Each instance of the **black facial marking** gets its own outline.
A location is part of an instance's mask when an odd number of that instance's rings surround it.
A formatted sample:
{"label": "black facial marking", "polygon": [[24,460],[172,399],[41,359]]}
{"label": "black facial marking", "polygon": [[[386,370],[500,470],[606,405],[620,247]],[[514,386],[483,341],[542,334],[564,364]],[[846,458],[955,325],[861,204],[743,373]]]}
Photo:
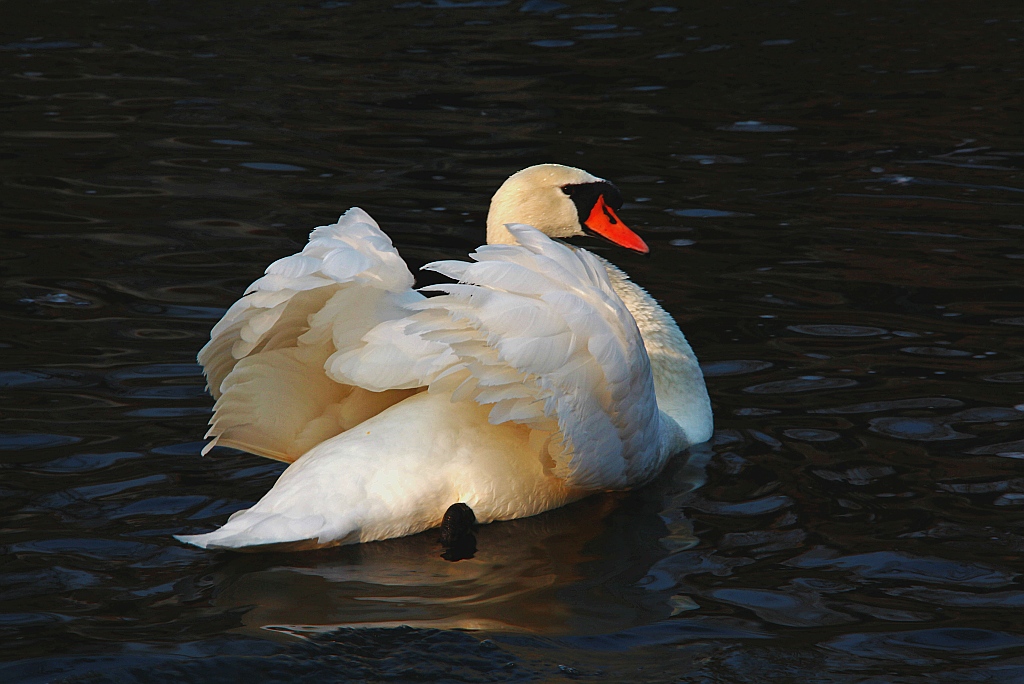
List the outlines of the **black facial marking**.
{"label": "black facial marking", "polygon": [[[570,184],[562,186],[562,191],[567,194],[576,206],[580,224],[583,225],[584,221],[589,217],[599,197],[603,195],[606,203],[613,211],[619,210],[623,203],[621,194],[617,187],[606,181],[578,184]],[[609,217],[614,224],[616,222]]]}

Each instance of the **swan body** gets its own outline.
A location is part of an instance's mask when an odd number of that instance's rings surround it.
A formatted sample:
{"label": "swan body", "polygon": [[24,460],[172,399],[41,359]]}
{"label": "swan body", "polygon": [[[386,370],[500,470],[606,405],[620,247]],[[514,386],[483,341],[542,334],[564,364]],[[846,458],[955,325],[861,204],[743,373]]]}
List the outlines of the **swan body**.
{"label": "swan body", "polygon": [[495,194],[488,217],[488,243],[471,254],[472,262],[442,261],[425,266],[457,281],[422,289],[442,293],[429,298],[412,289],[413,277],[386,235],[364,211],[352,208],[333,225],[316,228],[303,251],[275,262],[226,313],[199,356],[216,402],[206,451],[218,443],[291,463],[271,490],[251,508],[235,513],[220,530],[177,538],[204,548],[307,548],[399,537],[436,527],[451,503],[466,502],[481,523],[535,515],[599,491],[633,488],[655,477],[671,456],[712,436],[712,413],[702,374],[689,344],[671,317],[621,270],[589,252],[551,239],[594,232],[638,252],[648,248],[613,212],[622,203],[614,186],[581,170],[547,163],[515,173]]}

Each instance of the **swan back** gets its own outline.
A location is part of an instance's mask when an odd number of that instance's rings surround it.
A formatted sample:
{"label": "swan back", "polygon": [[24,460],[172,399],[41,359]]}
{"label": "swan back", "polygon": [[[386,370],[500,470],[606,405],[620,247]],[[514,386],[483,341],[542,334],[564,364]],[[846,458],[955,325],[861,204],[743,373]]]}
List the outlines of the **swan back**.
{"label": "swan back", "polygon": [[[432,370],[418,379],[432,394],[448,394],[453,403],[471,401],[490,407],[489,420],[492,424],[517,423],[547,435],[536,439],[547,444],[541,458],[550,461],[551,472],[569,486],[590,489],[615,489],[633,485],[663,464],[659,446],[660,419],[648,357],[634,319],[613,288],[604,265],[594,255],[551,240],[530,226],[511,224],[507,227],[519,245],[485,245],[470,255],[475,263],[452,261],[435,262],[424,267],[460,281],[454,284],[432,286],[424,289],[445,293],[409,306],[416,311],[403,333],[436,346],[436,355],[421,366]],[[372,343],[346,357],[345,366],[355,372],[364,367],[363,358],[375,357],[382,351]],[[338,378],[344,382],[358,382],[355,375]]]}

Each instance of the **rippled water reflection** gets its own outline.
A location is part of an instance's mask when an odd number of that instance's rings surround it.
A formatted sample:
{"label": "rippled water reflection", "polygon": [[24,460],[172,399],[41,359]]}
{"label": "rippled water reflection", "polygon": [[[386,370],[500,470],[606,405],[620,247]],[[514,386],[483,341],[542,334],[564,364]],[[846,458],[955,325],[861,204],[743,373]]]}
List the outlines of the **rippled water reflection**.
{"label": "rippled water reflection", "polygon": [[[1021,558],[1024,541],[1024,386],[1020,342],[1024,316],[1024,161],[1018,101],[1022,23],[1015,3],[704,4],[527,0],[288,4],[68,3],[8,6],[0,42],[3,291],[0,580],[3,681],[314,681],[377,678],[504,682],[594,675],[614,681],[1024,681]],[[596,497],[538,517],[482,528],[475,558],[446,563],[432,534],[316,553],[242,556],[180,546],[170,535],[210,529],[266,492],[283,466],[229,450],[198,456],[211,404],[193,357],[224,310],[272,260],[297,250],[309,230],[357,203],[381,221],[411,264],[463,255],[482,240],[487,199],[506,174],[541,160],[577,164],[617,182],[627,201],[622,213],[653,246],[648,260],[592,246],[624,267],[677,317],[704,363],[717,418],[716,438],[641,492]]]}

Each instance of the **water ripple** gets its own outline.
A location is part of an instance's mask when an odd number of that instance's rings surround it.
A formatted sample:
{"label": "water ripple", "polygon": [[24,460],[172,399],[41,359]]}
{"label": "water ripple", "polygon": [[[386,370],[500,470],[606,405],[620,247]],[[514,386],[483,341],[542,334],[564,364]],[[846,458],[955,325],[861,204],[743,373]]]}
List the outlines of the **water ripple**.
{"label": "water ripple", "polygon": [[34,466],[34,469],[44,472],[61,473],[82,473],[100,470],[124,461],[141,458],[142,454],[138,452],[112,452],[110,453],[82,453],[60,458]]}
{"label": "water ripple", "polygon": [[713,501],[698,498],[688,501],[686,505],[702,512],[716,515],[733,516],[756,516],[778,511],[793,505],[792,499],[784,495],[776,495],[754,500],[734,503]]}
{"label": "water ripple", "polygon": [[967,655],[984,654],[1024,646],[1024,637],[986,629],[950,627],[900,632],[850,634],[830,640],[823,646],[865,658],[889,660],[899,662],[909,662],[921,665],[942,662],[928,654],[936,651]]}
{"label": "water ripple", "polygon": [[788,429],[783,431],[784,436],[797,440],[811,442],[826,442],[840,439],[841,435],[835,432],[827,430],[803,428],[801,429]]}
{"label": "water ripple", "polygon": [[915,355],[924,356],[949,357],[970,357],[973,353],[968,351],[953,349],[946,347],[934,347],[916,346],[914,347],[905,347],[900,349],[901,352]]}
{"label": "water ripple", "polygon": [[869,337],[887,334],[889,331],[883,328],[864,326],[833,324],[807,324],[788,326],[788,330],[808,335],[827,337]]}
{"label": "water ripple", "polygon": [[863,578],[924,582],[975,587],[1001,587],[1012,583],[1018,575],[980,564],[936,558],[917,557],[897,552],[883,551],[843,556],[823,547],[819,547],[786,562],[785,565],[805,569],[823,568],[834,570],[848,570]]}
{"label": "water ripple", "polygon": [[[797,127],[779,124],[770,124],[754,120],[740,121],[727,125],[718,127],[718,130],[737,132],[770,133],[775,133],[796,131]],[[707,51],[718,46],[712,46],[699,51]],[[723,49],[729,46],[720,46]]]}
{"label": "water ripple", "polygon": [[0,434],[0,451],[15,451],[45,449],[76,444],[82,441],[82,437],[39,433],[22,433],[20,434]]}
{"label": "water ripple", "polygon": [[753,373],[773,367],[773,363],[759,360],[737,359],[739,360],[727,360],[703,363],[701,365],[701,369],[705,377],[718,377]]}
{"label": "water ripple", "polygon": [[782,394],[846,388],[857,386],[859,382],[848,378],[829,378],[817,376],[807,376],[803,377],[771,382],[746,387],[741,391],[753,394]]}
{"label": "water ripple", "polygon": [[715,589],[707,594],[716,600],[750,609],[762,619],[776,624],[795,627],[808,627],[843,624],[857,621],[851,616],[826,608],[819,597],[813,594],[788,593],[779,591],[754,589],[737,589]]}
{"label": "water ripple", "polygon": [[974,435],[958,432],[948,425],[944,419],[919,418],[883,417],[871,419],[869,423],[872,431],[901,439],[920,441],[938,441],[964,439],[972,438]]}
{"label": "water ripple", "polygon": [[815,475],[829,481],[845,482],[849,484],[860,486],[869,484],[880,478],[895,474],[896,470],[890,466],[869,465],[852,468],[840,472],[826,469],[817,469],[813,471]]}
{"label": "water ripple", "polygon": [[944,397],[924,397],[895,400],[881,400],[822,409],[812,409],[808,413],[827,414],[859,414],[904,409],[920,409],[953,408],[963,406],[963,402],[958,400]]}

